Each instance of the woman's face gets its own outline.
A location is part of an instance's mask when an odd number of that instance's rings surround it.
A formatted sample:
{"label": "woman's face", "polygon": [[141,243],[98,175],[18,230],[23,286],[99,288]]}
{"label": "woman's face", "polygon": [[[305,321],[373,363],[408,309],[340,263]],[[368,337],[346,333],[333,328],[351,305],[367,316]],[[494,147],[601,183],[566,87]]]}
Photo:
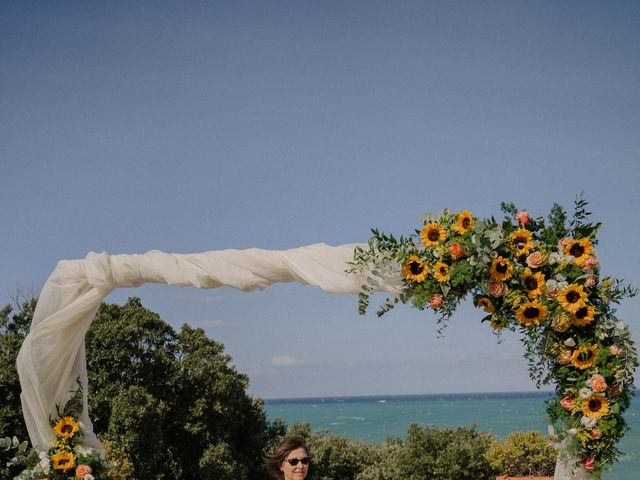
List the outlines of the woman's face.
{"label": "woman's face", "polygon": [[[307,451],[303,448],[299,448],[290,452],[280,466],[281,469],[284,475],[284,480],[303,480],[307,475],[309,467],[308,461],[309,457]],[[303,458],[306,462],[306,464],[302,462]],[[291,462],[296,463],[296,465],[292,465]]]}

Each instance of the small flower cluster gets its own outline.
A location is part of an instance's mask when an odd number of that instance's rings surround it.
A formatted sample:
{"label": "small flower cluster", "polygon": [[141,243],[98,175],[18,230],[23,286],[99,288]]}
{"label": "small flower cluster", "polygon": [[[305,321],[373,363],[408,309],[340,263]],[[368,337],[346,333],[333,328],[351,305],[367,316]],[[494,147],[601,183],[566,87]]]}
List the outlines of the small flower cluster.
{"label": "small flower cluster", "polygon": [[371,272],[382,272],[387,276],[395,274],[403,280],[400,293],[386,302],[378,313],[383,314],[399,302],[412,304],[419,309],[430,308],[437,312],[439,323],[448,319],[463,298],[471,293],[475,305],[486,313],[484,318],[498,334],[503,329],[518,330],[524,333],[525,356],[529,361],[530,375],[539,384],[555,383],[557,397],[549,402],[548,411],[551,419],[568,440],[573,455],[580,457],[580,466],[598,476],[604,467],[613,463],[619,453],[614,446],[624,434],[625,424],[622,415],[630,400],[637,357],[628,329],[616,318],[612,303],[636,294],[636,290],[610,278],[600,278],[596,234],[601,224],[587,223],[586,202],[580,198],[576,201],[574,217],[568,222],[564,209],[555,204],[548,219],[534,218],[525,210],[519,211],[513,204],[503,204],[502,209],[507,215],[502,222],[474,218],[470,211],[423,216],[424,225],[414,235],[398,239],[375,231],[367,249],[356,248],[352,273],[368,272],[368,284],[363,286],[360,309],[363,314],[378,283]]}
{"label": "small flower cluster", "polygon": [[37,457],[30,463],[30,467],[21,473],[17,478],[21,480],[95,480],[101,472],[105,472],[108,466],[97,451],[83,447],[80,442],[83,437],[82,424],[77,420],[82,404],[82,389],[79,383],[78,390],[73,392],[71,397],[62,411],[58,408],[59,419],[51,421],[51,425],[56,438],[50,445],[47,451],[39,452]]}

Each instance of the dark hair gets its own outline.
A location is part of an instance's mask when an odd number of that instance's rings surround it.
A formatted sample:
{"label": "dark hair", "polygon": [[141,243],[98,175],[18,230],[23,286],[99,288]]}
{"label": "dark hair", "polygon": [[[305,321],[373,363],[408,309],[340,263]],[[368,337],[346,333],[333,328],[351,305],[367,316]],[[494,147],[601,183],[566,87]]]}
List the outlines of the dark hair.
{"label": "dark hair", "polygon": [[280,470],[280,466],[285,459],[286,459],[290,452],[299,448],[303,448],[306,452],[307,456],[311,455],[310,451],[306,444],[305,438],[300,435],[293,435],[283,439],[279,445],[274,450],[271,454],[267,454],[264,460],[264,464],[269,473],[277,479],[282,480],[284,479],[284,473]]}

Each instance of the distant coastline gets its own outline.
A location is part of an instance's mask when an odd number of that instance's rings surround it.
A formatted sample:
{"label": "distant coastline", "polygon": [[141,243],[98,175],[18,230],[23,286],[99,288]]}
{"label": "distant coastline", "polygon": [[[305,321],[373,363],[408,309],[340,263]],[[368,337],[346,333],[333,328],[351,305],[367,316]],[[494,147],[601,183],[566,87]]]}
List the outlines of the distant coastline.
{"label": "distant coastline", "polygon": [[487,398],[542,397],[549,397],[554,394],[554,390],[546,390],[542,391],[534,390],[536,391],[504,392],[485,392],[463,393],[444,393],[422,394],[400,394],[378,395],[333,396],[285,398],[278,398],[262,399],[267,404],[308,403],[341,403],[378,402],[382,401],[391,402],[400,401],[404,402],[413,400],[417,401],[432,400],[453,400]]}

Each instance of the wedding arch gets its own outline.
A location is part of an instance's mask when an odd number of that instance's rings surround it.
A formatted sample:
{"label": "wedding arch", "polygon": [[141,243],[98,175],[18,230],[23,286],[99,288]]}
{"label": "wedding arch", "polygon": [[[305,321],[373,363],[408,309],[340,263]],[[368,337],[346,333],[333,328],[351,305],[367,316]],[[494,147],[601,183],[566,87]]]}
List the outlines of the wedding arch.
{"label": "wedding arch", "polygon": [[[21,384],[23,413],[32,444],[44,452],[60,433],[53,430],[51,421],[78,385],[87,386],[84,337],[101,303],[114,289],[153,283],[204,288],[230,286],[247,292],[281,282],[296,282],[320,288],[326,292],[359,295],[360,312],[365,313],[372,293],[385,292],[390,296],[377,312],[381,316],[398,303],[411,303],[415,308],[435,310],[442,327],[463,298],[472,294],[476,306],[487,312],[484,318],[496,332],[506,329],[521,331],[531,376],[539,384],[554,383],[557,396],[548,401],[549,418],[556,428],[562,450],[556,470],[556,479],[573,479],[600,475],[603,468],[617,460],[616,444],[626,430],[623,414],[631,399],[637,356],[628,328],[615,317],[614,303],[637,292],[614,278],[601,278],[595,248],[599,224],[587,223],[586,202],[578,198],[572,219],[556,204],[547,219],[533,217],[509,204],[502,204],[505,220],[475,219],[469,211],[423,216],[423,225],[411,235],[397,238],[374,230],[369,243],[332,246],[317,244],[281,251],[259,249],[211,251],[199,254],[169,254],[158,251],[129,255],[88,254],[84,260],[61,260],[42,289],[29,333],[19,353],[17,364]],[[83,430],[82,446],[102,451],[89,417],[87,391],[84,387],[77,419]]]}

